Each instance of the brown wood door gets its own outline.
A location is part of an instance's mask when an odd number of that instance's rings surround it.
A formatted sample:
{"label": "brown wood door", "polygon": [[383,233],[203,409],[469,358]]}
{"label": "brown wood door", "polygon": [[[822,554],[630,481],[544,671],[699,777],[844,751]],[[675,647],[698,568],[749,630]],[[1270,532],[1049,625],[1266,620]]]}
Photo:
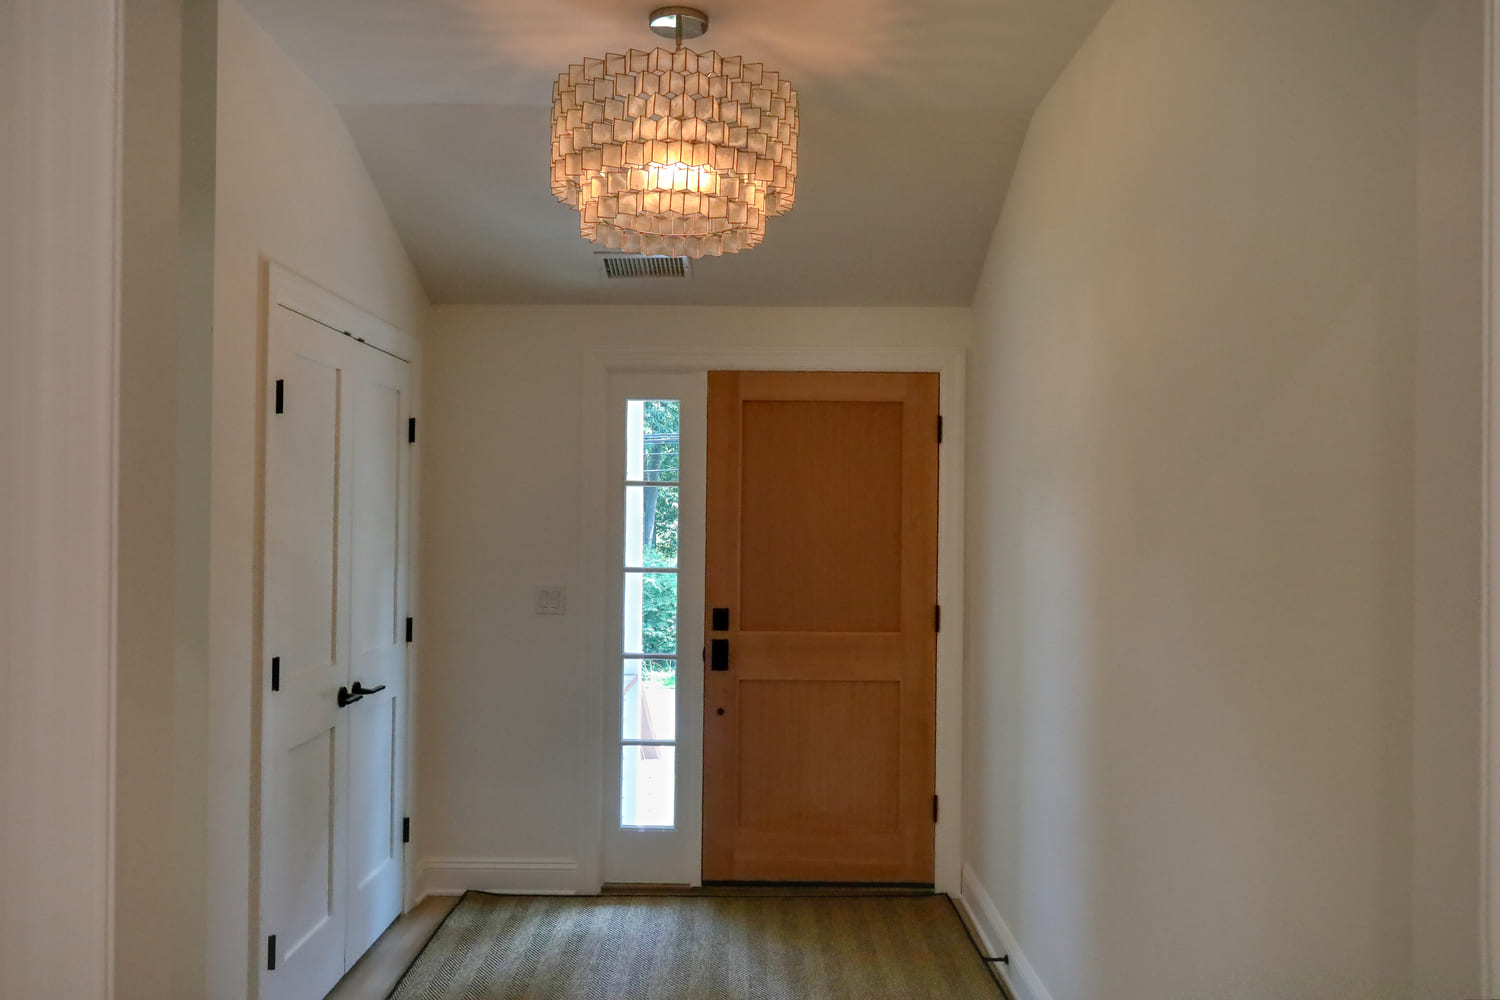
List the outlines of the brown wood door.
{"label": "brown wood door", "polygon": [[[707,522],[703,878],[709,880],[933,882],[939,381],[937,374],[709,372]],[[727,643],[727,669],[715,669],[714,642]],[[728,628],[715,630],[715,608],[728,610]]]}

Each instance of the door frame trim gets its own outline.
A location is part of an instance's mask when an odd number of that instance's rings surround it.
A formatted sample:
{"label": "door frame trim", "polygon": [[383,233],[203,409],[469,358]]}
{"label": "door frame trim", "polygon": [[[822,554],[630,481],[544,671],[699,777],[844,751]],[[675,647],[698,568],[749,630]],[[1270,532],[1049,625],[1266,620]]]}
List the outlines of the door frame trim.
{"label": "door frame trim", "polygon": [[413,336],[369,313],[335,293],[318,285],[281,264],[270,260],[266,261],[268,285],[267,316],[275,306],[284,306],[332,329],[342,332],[401,359],[415,366],[420,360],[419,341]]}
{"label": "door frame trim", "polygon": [[[255,683],[251,685],[252,709],[249,728],[251,767],[244,791],[226,788],[225,794],[244,794],[252,820],[248,835],[248,881],[246,885],[250,926],[249,997],[260,995],[261,918],[258,885],[262,850],[260,809],[263,718],[260,677],[265,664],[264,647],[265,526],[264,511],[265,413],[270,345],[270,316],[281,306],[405,361],[410,367],[411,417],[421,417],[421,342],[414,336],[272,259],[261,257],[264,308],[258,319],[260,338],[258,354],[261,409],[256,416],[255,527],[252,660]],[[418,670],[421,632],[418,628],[407,651],[404,781],[405,815],[412,816],[417,798],[417,772],[416,763]],[[421,449],[414,447],[409,458],[409,506],[407,607],[413,616],[420,617],[420,567],[419,554]],[[420,823],[403,857],[403,913],[416,903]]]}
{"label": "door frame trim", "polygon": [[[939,473],[938,601],[944,608],[937,653],[936,788],[942,804],[935,827],[935,890],[958,895],[961,881],[963,812],[963,761],[965,461],[965,374],[967,351],[961,347],[786,347],[751,345],[683,347],[624,346],[587,350],[582,360],[583,501],[579,535],[580,580],[601,581],[606,573],[605,509],[608,487],[606,427],[609,377],[618,373],[698,373],[716,369],[803,371],[923,371],[940,375],[940,411],[944,418],[943,452]],[[582,832],[576,892],[597,893],[601,887],[604,795],[603,774],[603,727],[605,686],[600,682],[583,710],[583,775],[578,806]],[[605,609],[597,587],[589,586],[578,603],[579,613],[599,625],[584,651],[588,663],[604,664],[609,654]]]}
{"label": "door frame trim", "polygon": [[1482,995],[1491,996],[1500,988],[1500,1],[1488,0],[1485,4],[1484,59],[1483,186],[1483,418],[1481,632],[1481,786],[1479,790],[1481,834],[1480,851],[1480,947]]}
{"label": "door frame trim", "polygon": [[[612,477],[606,473],[605,570],[599,579],[606,602],[604,626],[606,656],[619,652],[623,625],[623,561],[609,562],[609,552],[624,553],[623,501],[624,497],[625,401],[652,397],[681,399],[684,413],[697,413],[699,427],[691,430],[684,422],[680,442],[682,516],[679,525],[678,572],[698,575],[698,580],[678,583],[678,663],[699,669],[689,652],[702,636],[705,571],[707,379],[697,373],[628,372],[612,372],[609,378],[607,462],[618,474]],[[691,848],[702,841],[703,677],[678,681],[676,717],[676,773],[683,784],[676,790],[673,835],[653,841],[655,833],[622,833],[619,821],[619,750],[621,710],[618,665],[612,675],[606,662],[602,699],[604,727],[601,733],[602,805],[601,815],[602,863],[615,853],[615,870],[600,873],[620,882],[620,867],[634,867],[640,882],[677,882],[675,875],[685,876],[688,885],[701,885],[701,854],[694,856]],[[613,845],[608,830],[616,831]],[[682,790],[694,781],[697,788]],[[660,863],[670,857],[676,864]]]}

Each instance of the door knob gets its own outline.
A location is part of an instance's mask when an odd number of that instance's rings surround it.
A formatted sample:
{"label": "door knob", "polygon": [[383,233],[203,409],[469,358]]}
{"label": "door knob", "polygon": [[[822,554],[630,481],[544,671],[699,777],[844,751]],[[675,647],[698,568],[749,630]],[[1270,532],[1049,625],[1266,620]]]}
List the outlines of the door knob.
{"label": "door knob", "polygon": [[386,689],[386,684],[381,684],[371,688],[364,688],[360,682],[356,681],[351,690],[351,695],[358,697],[377,693]]}
{"label": "door knob", "polygon": [[342,686],[338,689],[337,698],[337,704],[340,709],[349,705],[362,699],[363,695],[356,693],[351,693],[347,687]]}

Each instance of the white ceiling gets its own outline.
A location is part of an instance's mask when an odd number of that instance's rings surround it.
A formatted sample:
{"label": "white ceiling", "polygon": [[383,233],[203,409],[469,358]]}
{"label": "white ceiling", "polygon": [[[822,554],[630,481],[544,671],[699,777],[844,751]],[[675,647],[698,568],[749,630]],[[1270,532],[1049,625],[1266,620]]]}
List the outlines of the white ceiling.
{"label": "white ceiling", "polygon": [[1108,5],[1109,0],[921,0],[905,6],[883,0],[709,0],[710,30],[693,48],[741,55],[780,71],[800,93],[801,121],[797,202],[790,214],[770,220],[764,244],[741,254],[696,261],[692,281],[601,282],[596,273],[593,245],[578,237],[576,213],[552,199],[549,184],[551,86],[556,74],[581,58],[657,44],[644,22],[655,0],[243,0],[253,16],[339,106],[434,303],[640,303],[806,305],[968,305],[1031,113]]}

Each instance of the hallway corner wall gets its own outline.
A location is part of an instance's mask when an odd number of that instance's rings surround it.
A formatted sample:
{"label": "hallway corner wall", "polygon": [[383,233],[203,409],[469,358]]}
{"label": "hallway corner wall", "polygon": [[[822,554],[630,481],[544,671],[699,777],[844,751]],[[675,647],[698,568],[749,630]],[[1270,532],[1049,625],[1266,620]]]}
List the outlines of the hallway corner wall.
{"label": "hallway corner wall", "polygon": [[[1054,1000],[1272,996],[1400,998],[1412,996],[1414,923],[1413,898],[1414,645],[1421,588],[1413,563],[1475,539],[1465,441],[1445,455],[1417,451],[1472,408],[1478,378],[1442,382],[1469,359],[1471,330],[1450,314],[1422,335],[1455,339],[1425,356],[1444,373],[1418,381],[1418,43],[1430,4],[1341,0],[1118,0],[1036,113],[979,286],[970,388],[969,621],[966,876],[974,875]],[[1443,476],[1431,517],[1458,510],[1460,521],[1418,520],[1418,468]],[[1463,635],[1416,671],[1466,669]],[[1462,603],[1475,583],[1458,568],[1439,585]],[[1460,397],[1419,425],[1432,394],[1447,389]]]}
{"label": "hallway corner wall", "polygon": [[[597,471],[586,456],[596,427],[585,427],[591,408],[588,358],[601,351],[640,350],[644,371],[654,354],[669,369],[682,370],[671,358],[738,348],[762,352],[820,350],[835,354],[922,349],[963,352],[971,331],[968,308],[857,308],[462,306],[436,307],[424,350],[425,445],[421,537],[425,668],[431,680],[417,706],[423,811],[423,884],[429,891],[595,891],[599,885],[603,761],[599,722],[606,673],[599,659],[605,587],[591,569],[602,557],[581,530]],[[535,615],[533,587],[562,584],[568,588],[566,615]]]}

